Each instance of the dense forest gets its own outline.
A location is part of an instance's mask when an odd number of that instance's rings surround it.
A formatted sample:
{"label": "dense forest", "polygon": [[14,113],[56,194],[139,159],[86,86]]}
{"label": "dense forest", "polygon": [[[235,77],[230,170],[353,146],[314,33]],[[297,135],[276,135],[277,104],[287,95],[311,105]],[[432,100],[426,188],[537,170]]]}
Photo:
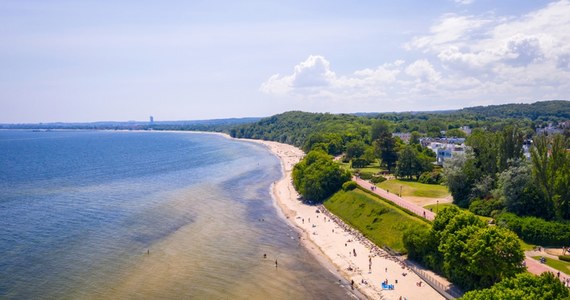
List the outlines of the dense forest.
{"label": "dense forest", "polygon": [[386,120],[391,124],[393,132],[417,132],[429,137],[443,137],[442,131],[461,134],[458,129],[464,126],[472,128],[484,128],[490,131],[498,131],[509,125],[517,127],[528,137],[532,136],[537,128],[545,127],[550,124],[557,125],[561,122],[570,120],[570,101],[544,101],[531,104],[510,104],[480,107],[465,108],[460,110],[439,112],[374,113],[360,114],[345,114],[311,113],[296,111],[289,112],[262,119],[258,122],[236,126],[225,129],[232,137],[261,139],[277,141],[302,147],[310,136],[321,134],[336,134],[346,139],[351,136],[359,136],[366,140],[374,120]]}

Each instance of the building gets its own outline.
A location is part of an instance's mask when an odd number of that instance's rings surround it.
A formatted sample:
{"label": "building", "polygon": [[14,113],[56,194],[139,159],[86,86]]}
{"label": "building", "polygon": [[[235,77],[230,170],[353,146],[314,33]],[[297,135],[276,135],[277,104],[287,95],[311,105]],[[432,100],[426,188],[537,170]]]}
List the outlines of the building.
{"label": "building", "polygon": [[392,136],[400,138],[403,142],[408,143],[409,143],[411,137],[411,133],[392,133]]}
{"label": "building", "polygon": [[154,119],[153,116],[150,116],[150,118],[149,123],[152,124],[154,123]]}
{"label": "building", "polygon": [[426,146],[436,153],[436,164],[443,165],[444,161],[449,159],[458,154],[463,154],[465,151],[465,145],[460,143],[460,145],[452,143],[433,142]]}

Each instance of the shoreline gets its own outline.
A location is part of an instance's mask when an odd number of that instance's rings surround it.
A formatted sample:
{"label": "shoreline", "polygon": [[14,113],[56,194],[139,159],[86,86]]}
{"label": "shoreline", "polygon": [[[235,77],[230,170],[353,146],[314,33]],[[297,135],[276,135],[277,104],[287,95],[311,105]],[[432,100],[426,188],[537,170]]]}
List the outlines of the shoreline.
{"label": "shoreline", "polygon": [[[425,300],[445,298],[432,288],[415,273],[403,267],[398,259],[391,257],[385,252],[379,249],[353,229],[327,210],[323,206],[307,205],[298,200],[299,196],[293,186],[291,177],[293,166],[304,157],[305,153],[300,149],[290,145],[271,141],[232,138],[229,134],[218,132],[192,131],[182,131],[112,130],[94,130],[98,131],[131,132],[191,133],[217,135],[230,140],[254,143],[263,146],[279,159],[282,175],[279,179],[271,184],[270,188],[273,204],[277,209],[278,214],[299,234],[301,244],[319,263],[336,277],[341,285],[346,289],[347,297],[359,299],[420,299]],[[382,281],[387,281],[390,285],[394,286],[394,290],[383,290],[381,285]],[[350,289],[352,280],[354,289]]]}
{"label": "shoreline", "polygon": [[[272,198],[280,213],[292,227],[300,233],[304,247],[312,253],[319,262],[333,274],[341,276],[348,289],[350,289],[350,282],[354,281],[354,296],[359,298],[374,299],[405,299],[410,300],[415,299],[428,300],[445,298],[412,271],[408,269],[396,258],[391,256],[360,235],[321,205],[317,206],[307,205],[298,200],[299,196],[293,186],[291,177],[293,166],[304,157],[303,151],[293,146],[271,141],[244,139],[235,139],[239,141],[251,142],[263,145],[281,161],[282,177],[271,185]],[[381,282],[386,281],[395,288],[391,290],[382,289]]]}

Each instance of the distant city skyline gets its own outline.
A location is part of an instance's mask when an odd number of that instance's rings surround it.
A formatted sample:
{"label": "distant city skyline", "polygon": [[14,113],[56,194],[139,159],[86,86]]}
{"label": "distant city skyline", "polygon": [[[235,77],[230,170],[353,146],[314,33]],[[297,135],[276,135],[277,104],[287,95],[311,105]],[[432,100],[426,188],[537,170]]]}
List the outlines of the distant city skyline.
{"label": "distant city skyline", "polygon": [[119,1],[20,0],[3,2],[0,11],[0,123],[77,122],[147,120],[153,115],[156,121],[262,117],[292,110],[339,113],[446,110],[472,106],[511,103],[532,103],[540,100],[570,99],[570,1],[413,0],[393,1],[233,1],[175,1],[161,2]]}

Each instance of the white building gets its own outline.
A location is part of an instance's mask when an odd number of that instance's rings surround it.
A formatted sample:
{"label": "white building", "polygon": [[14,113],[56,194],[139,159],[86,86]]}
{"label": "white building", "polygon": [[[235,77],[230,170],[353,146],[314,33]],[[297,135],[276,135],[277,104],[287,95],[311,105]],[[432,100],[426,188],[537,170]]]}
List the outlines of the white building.
{"label": "white building", "polygon": [[428,145],[428,149],[429,148],[436,153],[436,163],[439,165],[443,165],[444,161],[451,158],[456,154],[465,152],[465,145],[463,144],[459,145],[451,143],[432,142]]}

